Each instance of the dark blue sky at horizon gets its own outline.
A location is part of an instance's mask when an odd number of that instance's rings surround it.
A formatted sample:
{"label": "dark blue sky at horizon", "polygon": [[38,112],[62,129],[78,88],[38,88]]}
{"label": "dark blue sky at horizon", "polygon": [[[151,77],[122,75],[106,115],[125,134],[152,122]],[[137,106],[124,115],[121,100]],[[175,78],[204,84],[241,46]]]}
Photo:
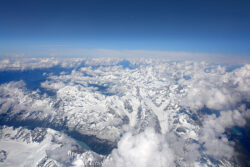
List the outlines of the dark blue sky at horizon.
{"label": "dark blue sky at horizon", "polygon": [[41,51],[48,52],[52,50],[75,49],[83,48],[92,49],[141,50],[157,50],[166,51],[189,52],[215,53],[232,54],[250,56],[250,0],[219,0],[215,1],[189,0],[178,1],[176,0],[160,1],[146,0],[141,1],[137,0],[132,1],[128,0],[124,1],[114,0],[0,0],[0,54],[24,52],[29,52],[35,54]]}

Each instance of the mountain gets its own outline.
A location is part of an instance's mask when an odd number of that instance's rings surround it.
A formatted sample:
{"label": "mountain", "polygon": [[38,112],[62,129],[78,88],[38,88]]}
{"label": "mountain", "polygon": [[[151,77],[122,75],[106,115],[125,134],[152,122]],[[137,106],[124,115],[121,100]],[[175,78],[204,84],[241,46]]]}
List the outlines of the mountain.
{"label": "mountain", "polygon": [[15,128],[6,126],[2,126],[0,130],[0,139],[1,166],[32,166],[45,167],[68,166],[75,164],[89,166],[94,163],[100,165],[103,159],[103,156],[98,155],[91,151],[86,149],[81,145],[71,138],[64,134],[54,130],[50,129],[40,128],[36,128],[32,130],[23,127]]}
{"label": "mountain", "polygon": [[[46,61],[39,59],[28,66],[29,62],[21,63],[26,65],[14,68],[10,68],[17,62],[9,63],[0,73],[7,77],[18,76],[19,80],[5,78],[0,81],[0,111],[1,137],[0,144],[8,146],[2,148],[0,165],[14,162],[19,164],[19,160],[25,159],[24,165],[50,166],[59,165],[73,166],[83,162],[88,166],[152,166],[152,162],[157,166],[247,166],[249,162],[249,146],[249,142],[242,142],[248,139],[244,133],[249,127],[250,109],[250,64],[235,68],[203,62],[175,62],[164,60],[138,59],[125,60],[115,59],[80,59],[60,60],[50,59]],[[21,156],[15,162],[11,156],[12,152],[16,152],[15,148],[20,148],[26,153],[17,153]],[[33,156],[34,161],[30,160],[29,155]],[[35,73],[37,80],[32,80]],[[36,152],[40,147],[40,151]]]}

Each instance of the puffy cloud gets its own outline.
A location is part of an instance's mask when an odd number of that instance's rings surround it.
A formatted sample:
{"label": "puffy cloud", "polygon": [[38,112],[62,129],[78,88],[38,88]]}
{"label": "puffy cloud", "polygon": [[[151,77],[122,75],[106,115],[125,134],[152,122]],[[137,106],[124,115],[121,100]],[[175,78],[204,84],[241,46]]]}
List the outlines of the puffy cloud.
{"label": "puffy cloud", "polygon": [[196,140],[196,142],[190,138],[187,140],[186,140],[172,131],[173,132],[169,132],[165,135],[166,137],[166,141],[173,152],[176,160],[176,162],[175,160],[176,166],[194,166],[194,164],[200,166],[202,165],[200,160],[202,156],[202,153],[200,149],[200,145]]}
{"label": "puffy cloud", "polygon": [[85,60],[81,58],[57,59],[55,58],[20,58],[12,59],[14,58],[10,58],[8,59],[4,59],[0,60],[0,71],[15,70],[29,70],[45,68],[51,68],[56,66],[60,66],[64,68],[74,68],[79,66]]}
{"label": "puffy cloud", "polygon": [[193,110],[197,110],[202,108],[205,106],[211,109],[220,110],[230,109],[234,109],[240,102],[245,101],[249,101],[250,93],[250,65],[246,65],[242,67],[231,72],[226,72],[219,66],[216,68],[211,70],[208,74],[205,69],[200,68],[199,72],[193,74],[192,78],[188,81],[182,81],[181,84],[187,87],[187,95],[183,99],[182,104]]}
{"label": "puffy cloud", "polygon": [[150,166],[159,167],[167,167],[174,166],[174,155],[168,144],[165,139],[162,135],[158,134],[152,129],[146,129],[144,132],[136,135],[134,135],[130,132],[126,133],[121,139],[118,144],[118,148],[113,151],[108,159],[104,162],[104,166],[109,167],[128,167],[132,166],[137,167],[152,167]]}
{"label": "puffy cloud", "polygon": [[58,82],[54,83],[52,82],[46,81],[42,83],[41,82],[41,87],[44,88],[48,89],[49,90],[58,90],[66,86],[65,83],[61,82]]}
{"label": "puffy cloud", "polygon": [[229,141],[228,140],[226,134],[225,135],[226,130],[231,128],[234,126],[238,126],[242,127],[246,124],[246,120],[250,118],[248,114],[250,111],[249,109],[245,109],[244,105],[242,105],[238,109],[226,111],[222,111],[218,117],[217,118],[215,114],[207,116],[206,115],[204,120],[203,125],[200,131],[200,137],[199,141],[204,144],[206,151],[205,151],[208,155],[212,155],[216,159],[220,159],[224,157],[229,158],[233,157],[234,151],[234,143]]}

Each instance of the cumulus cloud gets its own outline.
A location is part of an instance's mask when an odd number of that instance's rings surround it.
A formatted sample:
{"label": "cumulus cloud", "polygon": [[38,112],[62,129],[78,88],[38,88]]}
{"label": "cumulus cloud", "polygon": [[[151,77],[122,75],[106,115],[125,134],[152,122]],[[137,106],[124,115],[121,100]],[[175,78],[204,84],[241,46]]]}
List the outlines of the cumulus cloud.
{"label": "cumulus cloud", "polygon": [[169,167],[174,166],[174,155],[168,144],[165,139],[162,135],[158,134],[152,129],[146,129],[144,132],[136,135],[134,135],[130,132],[126,133],[118,143],[118,148],[113,151],[108,159],[104,163],[104,167],[128,167],[132,166],[137,167],[152,167],[150,166],[159,167]]}
{"label": "cumulus cloud", "polygon": [[60,66],[64,68],[71,68],[76,67],[80,65],[84,59],[82,58],[71,58],[67,59],[45,58],[14,58],[16,59],[10,58],[6,58],[1,60],[0,61],[0,71],[15,70],[29,70],[47,68],[51,68],[56,66]]}
{"label": "cumulus cloud", "polygon": [[217,118],[215,114],[206,116],[204,120],[203,125],[200,131],[201,132],[199,141],[204,144],[206,151],[205,151],[208,155],[212,155],[216,159],[224,158],[222,157],[230,158],[233,156],[234,152],[234,143],[229,141],[225,133],[226,131],[234,126],[238,126],[241,127],[245,126],[248,119],[250,118],[249,115],[250,110],[246,109],[244,105],[243,105],[238,108],[238,109],[226,111],[222,111],[218,117]]}
{"label": "cumulus cloud", "polygon": [[205,106],[211,109],[219,110],[232,109],[236,107],[239,102],[244,101],[249,101],[250,93],[249,94],[250,80],[250,66],[246,65],[242,67],[231,72],[225,72],[220,66],[216,68],[209,72],[206,72],[206,69],[203,68],[199,69],[199,72],[194,73],[192,77],[189,81],[185,81],[180,83],[188,88],[187,95],[183,99],[183,105],[188,107],[192,109],[192,110],[196,110],[200,109]]}

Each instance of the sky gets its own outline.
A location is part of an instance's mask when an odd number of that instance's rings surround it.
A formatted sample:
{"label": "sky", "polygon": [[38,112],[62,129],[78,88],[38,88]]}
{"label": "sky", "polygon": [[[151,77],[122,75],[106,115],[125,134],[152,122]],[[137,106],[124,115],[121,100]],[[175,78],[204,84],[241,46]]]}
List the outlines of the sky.
{"label": "sky", "polygon": [[78,55],[87,50],[105,49],[106,50],[141,50],[175,52],[182,52],[201,53],[231,55],[241,58],[250,58],[250,0],[207,0],[167,0],[163,1],[153,0],[49,0],[0,0],[0,56],[17,55],[50,56],[56,53],[66,53],[73,56],[78,51]]}

